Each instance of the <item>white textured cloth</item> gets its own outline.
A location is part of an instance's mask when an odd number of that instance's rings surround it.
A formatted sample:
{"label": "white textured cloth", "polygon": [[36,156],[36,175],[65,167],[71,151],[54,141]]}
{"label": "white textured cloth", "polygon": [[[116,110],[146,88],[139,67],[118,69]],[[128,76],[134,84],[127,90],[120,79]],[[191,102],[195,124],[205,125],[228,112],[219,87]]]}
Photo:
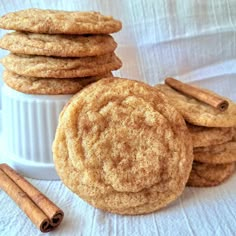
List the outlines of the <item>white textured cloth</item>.
{"label": "white textured cloth", "polygon": [[[173,76],[185,82],[190,82],[213,90],[236,100],[236,0],[142,0],[128,1],[124,0],[108,1],[88,1],[64,0],[50,1],[44,0],[38,1],[28,0],[0,0],[0,14],[31,7],[50,9],[89,11],[88,10],[100,11],[106,15],[111,15],[123,22],[123,28],[121,32],[114,34],[115,39],[119,44],[117,53],[123,62],[123,68],[114,74],[133,79],[143,80],[152,85],[163,81],[166,76]],[[209,188],[186,188],[182,196],[163,210],[155,213],[143,216],[122,216],[106,213],[91,207],[71,192],[59,181],[51,181],[29,180],[38,188],[62,208],[65,213],[65,217],[60,227],[49,235],[132,235],[220,235],[236,235],[236,230],[236,174],[221,186]],[[40,233],[14,204],[4,192],[0,189],[0,235],[28,235],[46,235]],[[7,51],[0,50],[0,57],[7,54]],[[7,32],[0,30],[0,37]]]}

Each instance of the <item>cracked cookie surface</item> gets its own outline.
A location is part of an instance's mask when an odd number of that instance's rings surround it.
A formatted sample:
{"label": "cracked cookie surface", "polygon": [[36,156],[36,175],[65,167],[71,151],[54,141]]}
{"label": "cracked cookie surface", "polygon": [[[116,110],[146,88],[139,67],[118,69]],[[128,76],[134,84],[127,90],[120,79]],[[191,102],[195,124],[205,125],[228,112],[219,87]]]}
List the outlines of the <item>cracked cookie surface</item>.
{"label": "cracked cookie surface", "polygon": [[54,78],[47,78],[27,77],[23,76],[15,74],[15,73],[5,70],[3,73],[3,79],[6,84],[10,87],[17,91],[29,94],[53,95],[66,94],[74,94],[81,90],[81,89],[89,84],[99,80],[99,79],[108,77],[112,77],[112,73],[109,73],[104,75],[91,77],[71,78],[62,78],[58,79]]}
{"label": "cracked cookie surface", "polygon": [[230,177],[233,173],[235,169],[235,163],[223,164],[210,164],[195,162],[194,160],[193,164],[192,171],[191,171],[189,179],[187,183],[187,186],[198,187],[208,187],[215,186],[220,184]]}
{"label": "cracked cookie surface", "polygon": [[177,198],[183,191],[191,170],[193,156],[191,138],[183,118],[173,107],[169,105],[164,96],[151,87],[141,82],[118,78],[107,78],[94,83],[88,86],[75,95],[64,108],[60,116],[53,147],[53,153],[56,169],[64,184],[86,201],[97,208],[120,214],[142,214],[152,212],[165,206]]}
{"label": "cracked cookie surface", "polygon": [[32,8],[30,9],[22,10],[8,13],[0,18],[0,28],[11,30],[23,31],[30,32],[38,33],[55,34],[108,34],[113,33],[119,31],[122,27],[121,22],[117,20],[110,16],[105,16],[97,12],[89,12],[69,11],[49,10]]}
{"label": "cracked cookie surface", "polygon": [[14,54],[12,53],[1,59],[2,63],[8,70],[20,75],[32,77],[38,77],[61,78],[71,78],[80,77],[95,76],[108,73],[113,70],[117,70],[121,67],[122,63],[118,57],[113,53],[106,54],[104,55],[91,57],[71,58],[52,57],[42,56],[37,56],[18,54]]}
{"label": "cracked cookie surface", "polygon": [[94,56],[103,55],[112,52],[116,49],[117,45],[112,36],[108,35],[57,35],[41,34],[21,32],[13,32],[5,35],[0,39],[0,47],[7,50],[17,54],[38,55],[52,56],[65,57],[77,57]]}
{"label": "cracked cookie surface", "polygon": [[[224,97],[229,103],[229,107],[226,111],[222,112],[213,107],[202,102],[196,99],[183,94],[173,89],[166,85],[156,85],[155,88],[159,91],[163,92],[171,104],[181,113],[186,121],[192,124],[200,126],[213,127],[232,127],[236,126],[236,104],[232,101]],[[208,93],[216,94],[213,92],[208,90]]]}
{"label": "cracked cookie surface", "polygon": [[220,164],[231,163],[236,161],[236,142],[234,141],[230,141],[222,144],[209,146],[207,147],[198,147],[193,149],[194,155],[194,160],[197,161],[204,163],[215,164]]}
{"label": "cracked cookie surface", "polygon": [[187,126],[189,130],[192,137],[193,145],[194,149],[196,147],[203,147],[221,144],[229,141],[232,140],[234,132],[233,128],[224,127],[226,128],[224,128],[196,126],[195,125],[187,124]]}

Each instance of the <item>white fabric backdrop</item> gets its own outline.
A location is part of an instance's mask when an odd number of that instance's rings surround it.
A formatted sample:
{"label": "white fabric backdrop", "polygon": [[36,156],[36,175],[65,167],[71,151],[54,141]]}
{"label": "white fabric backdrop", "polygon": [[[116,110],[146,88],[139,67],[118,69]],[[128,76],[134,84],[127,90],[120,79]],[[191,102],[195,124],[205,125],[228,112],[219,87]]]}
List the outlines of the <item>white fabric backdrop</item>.
{"label": "white fabric backdrop", "polygon": [[[115,75],[142,80],[152,85],[162,81],[167,76],[174,76],[186,82],[192,82],[211,89],[236,100],[236,0],[140,0],[130,1],[122,0],[104,1],[100,0],[92,1],[60,0],[55,1],[11,0],[0,0],[0,14],[31,7],[67,10],[77,10],[86,11],[91,10],[100,11],[104,14],[113,16],[123,22],[123,30],[114,36],[119,45],[117,52],[123,62],[123,67]],[[145,216],[130,217],[113,215],[102,212],[91,207],[74,195],[59,182],[31,180],[31,182],[39,188],[62,208],[65,212],[65,218],[60,228],[50,235],[170,235],[236,235],[236,174],[228,181],[219,187],[203,189],[187,188],[184,193],[178,200],[162,211]],[[29,223],[23,213],[18,210],[5,194],[0,189],[0,235],[40,235],[36,229]],[[6,54],[6,51],[0,50],[0,57]],[[6,32],[1,30],[0,36]]]}

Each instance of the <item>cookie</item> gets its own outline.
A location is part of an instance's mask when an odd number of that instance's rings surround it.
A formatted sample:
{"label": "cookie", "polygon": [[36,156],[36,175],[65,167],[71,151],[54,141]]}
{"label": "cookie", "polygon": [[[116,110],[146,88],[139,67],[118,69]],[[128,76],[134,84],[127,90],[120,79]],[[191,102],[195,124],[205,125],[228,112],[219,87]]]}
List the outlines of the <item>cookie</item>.
{"label": "cookie", "polygon": [[113,52],[116,48],[117,44],[114,40],[111,35],[58,35],[40,34],[21,32],[14,32],[4,35],[0,40],[0,47],[2,48],[18,54],[39,55],[51,56],[66,57],[76,57],[95,56],[102,55]]}
{"label": "cookie", "polygon": [[196,162],[194,162],[193,165],[192,170],[190,174],[189,179],[187,183],[187,186],[198,187],[208,187],[215,186],[220,184],[230,177],[233,173],[235,169],[235,163],[225,164],[214,164],[216,165]]}
{"label": "cookie", "polygon": [[231,163],[236,161],[236,143],[235,141],[232,141],[218,145],[216,145],[205,147],[198,147],[193,149],[194,155],[194,160],[197,161],[204,163],[215,164],[220,164]]}
{"label": "cookie", "polygon": [[94,83],[86,87],[78,93],[70,100],[61,113],[53,145],[53,154],[56,169],[64,184],[86,201],[95,207],[118,214],[142,214],[158,210],[174,200],[182,193],[190,172],[192,163],[192,145],[190,135],[182,117],[174,107],[170,106],[162,94],[157,92],[153,87],[137,81],[118,78],[107,78]]}
{"label": "cookie", "polygon": [[32,94],[50,95],[69,94],[74,94],[81,90],[84,87],[89,84],[99,80],[99,79],[108,77],[112,77],[112,73],[109,73],[104,75],[91,77],[73,78],[72,79],[68,78],[54,79],[56,78],[45,78],[27,77],[19,75],[9,71],[5,70],[3,74],[3,79],[6,84],[13,89],[23,93]]}
{"label": "cookie", "polygon": [[120,68],[122,64],[118,57],[113,53],[103,55],[99,56],[90,57],[72,58],[50,57],[44,56],[32,56],[20,54],[12,54],[12,53],[2,59],[2,63],[8,70],[20,75],[32,77],[59,78],[70,78],[81,77],[96,76],[101,74],[105,74],[113,70],[116,70]]}
{"label": "cookie", "polygon": [[231,140],[236,141],[236,128],[234,126],[233,131],[233,139]]}
{"label": "cookie", "polygon": [[110,16],[105,16],[97,12],[90,12],[68,11],[51,10],[37,9],[32,8],[15,12],[11,12],[5,15],[0,18],[0,28],[4,29],[22,31],[38,33],[51,34],[108,34],[113,33],[119,31],[122,27],[121,22],[115,19]]}
{"label": "cookie", "polygon": [[[229,107],[226,111],[222,112],[196,99],[183,94],[173,89],[166,85],[156,85],[155,88],[159,91],[163,92],[169,101],[183,116],[186,121],[192,124],[200,126],[213,127],[232,127],[236,126],[236,104],[229,99],[225,98],[229,103]],[[210,92],[214,95],[216,93]]]}
{"label": "cookie", "polygon": [[203,147],[221,144],[229,141],[232,140],[233,136],[233,128],[224,128],[208,127],[198,126],[192,125],[188,123],[187,126],[189,130],[192,137],[193,145],[193,147]]}

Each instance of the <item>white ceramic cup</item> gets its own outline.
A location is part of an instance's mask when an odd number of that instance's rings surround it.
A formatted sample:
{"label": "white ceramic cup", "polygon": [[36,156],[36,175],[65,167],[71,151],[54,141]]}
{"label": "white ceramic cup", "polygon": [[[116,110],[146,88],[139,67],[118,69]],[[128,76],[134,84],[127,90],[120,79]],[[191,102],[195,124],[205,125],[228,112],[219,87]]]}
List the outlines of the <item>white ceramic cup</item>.
{"label": "white ceramic cup", "polygon": [[1,161],[7,163],[13,167],[23,175],[27,177],[39,179],[58,179],[54,166],[52,154],[52,146],[60,112],[66,103],[72,95],[34,95],[26,94],[16,91],[5,85],[2,88],[2,100],[1,123]]}

